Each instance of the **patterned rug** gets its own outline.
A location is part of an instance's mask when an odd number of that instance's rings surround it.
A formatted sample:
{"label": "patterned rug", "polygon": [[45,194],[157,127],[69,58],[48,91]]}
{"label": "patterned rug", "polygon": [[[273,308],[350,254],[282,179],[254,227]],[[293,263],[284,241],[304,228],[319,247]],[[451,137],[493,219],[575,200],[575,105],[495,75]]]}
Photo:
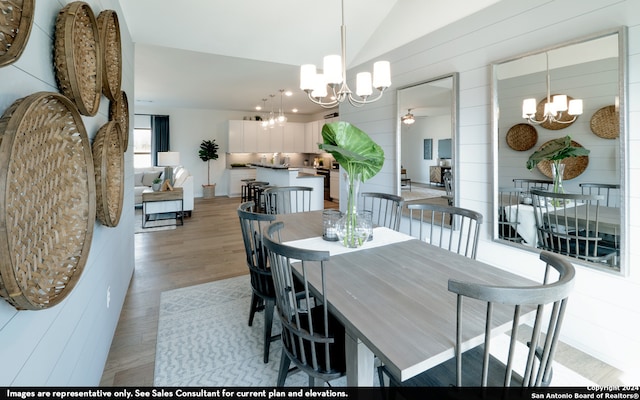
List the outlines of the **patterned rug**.
{"label": "patterned rug", "polygon": [[[237,277],[169,291],[161,293],[154,380],[154,386],[233,386],[254,387],[275,386],[281,354],[281,341],[271,343],[269,362],[264,365],[262,337],[264,317],[262,313],[256,314],[252,328],[247,325],[251,291],[249,275]],[[588,386],[594,383],[555,361],[552,386]],[[308,386],[308,376],[302,372],[287,376],[285,386]],[[492,341],[492,349],[504,348],[505,355],[508,347],[507,336]],[[346,377],[331,382],[331,386],[346,386]],[[279,322],[274,318],[274,334],[280,331]],[[374,384],[378,385],[378,378],[374,372]],[[526,351],[524,343],[521,350]]]}
{"label": "patterned rug", "polygon": [[[176,222],[175,218],[167,219],[163,219],[166,217],[160,214],[161,220],[150,220],[145,223],[145,228],[142,228],[142,208],[135,208],[134,231],[136,233],[145,233],[176,229]],[[171,213],[170,212],[171,216],[175,216],[175,213]],[[164,225],[162,226],[155,226],[157,225]]]}

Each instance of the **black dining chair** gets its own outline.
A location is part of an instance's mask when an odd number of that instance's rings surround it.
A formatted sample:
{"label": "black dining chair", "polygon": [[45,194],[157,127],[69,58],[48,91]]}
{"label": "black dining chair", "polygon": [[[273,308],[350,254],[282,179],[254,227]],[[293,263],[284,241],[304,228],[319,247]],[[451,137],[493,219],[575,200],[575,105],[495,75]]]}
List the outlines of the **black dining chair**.
{"label": "black dining chair", "polygon": [[549,251],[593,262],[607,264],[611,267],[617,267],[619,250],[606,245],[600,230],[599,208],[604,199],[604,195],[589,195],[547,192],[533,189],[531,192],[538,240],[537,247]]}
{"label": "black dining chair", "polygon": [[417,200],[406,204],[409,214],[409,235],[434,245],[465,256],[474,259],[476,258],[480,229],[483,219],[483,215],[475,211],[458,207],[435,204]]}
{"label": "black dining chair", "polygon": [[311,211],[311,200],[313,189],[312,187],[294,186],[274,186],[264,190],[265,212],[269,214],[284,214]]}
{"label": "black dining chair", "polygon": [[500,187],[498,191],[498,230],[499,238],[505,240],[517,243],[522,243],[524,239],[518,234],[518,228],[520,225],[519,216],[520,218],[520,203],[523,201],[525,189],[516,187]]}
{"label": "black dining chair", "polygon": [[[314,387],[316,378],[328,382],[346,374],[345,349],[345,328],[329,311],[328,304],[329,292],[326,287],[325,276],[330,255],[328,251],[316,251],[297,248],[282,244],[280,240],[280,231],[284,226],[283,222],[274,222],[264,232],[264,245],[268,250],[276,294],[277,311],[282,327],[282,337],[283,349],[277,382],[277,386],[283,386],[289,373],[297,369],[309,375],[309,385]],[[304,289],[297,298],[293,295],[295,282],[299,278]],[[310,275],[317,276],[319,280],[312,294],[309,279]],[[295,274],[292,264],[300,262],[300,274]],[[292,371],[288,370],[292,362],[295,366]]]}
{"label": "black dining chair", "polygon": [[400,227],[402,208],[404,204],[404,198],[393,194],[373,192],[366,192],[361,193],[362,205],[361,210],[367,210],[372,212],[372,223],[377,226],[383,226],[398,231]]}
{"label": "black dining chair", "polygon": [[246,257],[246,261],[250,274],[252,292],[248,324],[252,326],[254,318],[256,312],[264,311],[264,362],[267,363],[269,358],[270,343],[278,339],[281,335],[272,335],[272,327],[275,302],[275,291],[268,262],[268,256],[262,242],[262,229],[275,220],[276,216],[267,214],[254,212],[254,201],[241,203],[237,210],[240,222]]}
{"label": "black dining chair", "polygon": [[452,171],[448,170],[442,174],[442,178],[445,189],[445,195],[441,196],[442,198],[446,199],[449,206],[454,206],[453,181],[453,177],[451,172]]}
{"label": "black dining chair", "polygon": [[[381,385],[385,384],[385,376],[389,377],[391,386],[492,386],[497,387],[520,386],[549,386],[553,376],[553,362],[569,296],[575,284],[575,271],[573,265],[564,257],[544,251],[539,256],[546,266],[541,272],[541,283],[524,287],[495,286],[476,282],[465,282],[449,279],[448,290],[457,296],[456,319],[455,357],[426,371],[404,382],[397,382],[384,366],[379,367],[378,372]],[[491,336],[493,310],[499,308],[513,310],[513,322],[503,351],[496,351],[499,339]],[[483,323],[485,332],[481,345],[469,350],[461,349],[466,327]],[[531,328],[520,326],[531,317]]]}
{"label": "black dining chair", "polygon": [[540,179],[518,178],[513,178],[514,187],[523,188],[523,195],[526,197],[530,197],[530,193],[532,189],[544,190],[547,191],[553,187],[553,181],[546,179]]}

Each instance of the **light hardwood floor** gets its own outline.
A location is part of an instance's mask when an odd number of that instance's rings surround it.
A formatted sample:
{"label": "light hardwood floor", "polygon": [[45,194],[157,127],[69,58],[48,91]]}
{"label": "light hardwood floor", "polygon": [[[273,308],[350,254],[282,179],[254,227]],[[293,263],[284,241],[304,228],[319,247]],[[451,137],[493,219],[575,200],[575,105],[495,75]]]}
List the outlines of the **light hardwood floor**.
{"label": "light hardwood floor", "polygon": [[[239,198],[217,197],[213,199],[195,199],[195,207],[191,217],[185,219],[184,225],[173,230],[135,234],[135,269],[125,301],[101,381],[101,386],[153,386],[153,381],[160,294],[164,291],[247,274],[244,252],[236,210],[239,203]],[[601,385],[619,385],[620,372],[566,345],[562,345],[556,357],[559,362]],[[336,208],[336,203],[325,202],[325,208]]]}

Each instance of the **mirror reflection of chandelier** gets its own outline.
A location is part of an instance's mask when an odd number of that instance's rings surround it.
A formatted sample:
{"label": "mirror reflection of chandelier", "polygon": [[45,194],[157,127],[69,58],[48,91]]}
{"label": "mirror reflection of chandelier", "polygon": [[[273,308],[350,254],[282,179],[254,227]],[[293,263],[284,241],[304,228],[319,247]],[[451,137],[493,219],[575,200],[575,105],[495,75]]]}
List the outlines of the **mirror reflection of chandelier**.
{"label": "mirror reflection of chandelier", "polygon": [[411,113],[411,109],[408,109],[408,113],[401,117],[401,119],[402,123],[408,125],[415,123],[415,118],[413,114]]}
{"label": "mirror reflection of chandelier", "polygon": [[[568,124],[572,123],[576,120],[577,116],[583,114],[583,103],[581,99],[573,99],[569,101],[567,95],[557,95],[551,96],[550,81],[549,58],[548,52],[546,52],[546,70],[547,92],[546,101],[543,112],[542,119],[536,120],[537,106],[537,102],[535,98],[528,98],[523,101],[522,112],[522,117],[526,119],[531,123],[536,124],[541,124],[547,122],[553,123]],[[562,117],[565,112],[574,118],[568,119]]]}
{"label": "mirror reflection of chandelier", "polygon": [[[390,85],[390,65],[388,61],[376,61],[373,66],[373,75],[369,72],[361,72],[356,75],[356,97],[346,82],[346,27],[344,21],[344,0],[342,0],[341,55],[333,55],[325,56],[323,60],[323,73],[317,73],[315,64],[302,64],[300,71],[300,88],[307,93],[310,100],[314,103],[326,108],[334,108],[346,100],[354,106],[358,107],[379,100],[384,92]],[[331,97],[329,101],[322,101],[328,94],[327,85],[331,90]],[[378,96],[374,98],[369,98],[373,93],[373,86],[379,91]]]}

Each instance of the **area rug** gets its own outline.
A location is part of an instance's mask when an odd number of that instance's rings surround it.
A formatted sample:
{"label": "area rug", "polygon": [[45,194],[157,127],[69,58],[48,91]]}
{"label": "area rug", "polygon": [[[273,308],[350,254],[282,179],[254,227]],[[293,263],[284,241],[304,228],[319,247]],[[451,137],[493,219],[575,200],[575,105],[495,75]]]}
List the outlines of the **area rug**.
{"label": "area rug", "polygon": [[[142,227],[142,208],[135,208],[134,229],[134,233],[145,233],[161,231],[170,230],[176,229],[176,222],[175,218],[170,219],[154,220],[150,220],[145,223],[145,228]],[[175,213],[169,213],[174,217]],[[161,215],[161,218],[165,218],[165,216]]]}
{"label": "area rug", "polygon": [[[276,386],[282,343],[277,341],[271,343],[269,362],[263,364],[263,348],[262,337],[264,317],[262,313],[256,314],[252,328],[247,325],[251,290],[249,275],[237,277],[169,291],[161,293],[155,364],[154,386],[236,386],[253,387]],[[555,361],[553,386],[588,386],[594,383]],[[295,373],[286,378],[285,386],[308,386],[307,374]],[[505,337],[491,344],[495,349],[506,346]],[[346,377],[331,382],[332,386],[346,386]],[[274,334],[280,331],[279,321],[274,320]],[[374,385],[379,381],[374,371]],[[522,345],[524,352],[527,347]]]}
{"label": "area rug", "polygon": [[432,198],[440,197],[446,194],[444,190],[440,190],[423,187],[413,185],[410,191],[404,188],[401,192],[401,196],[407,201],[417,200],[421,199]]}

